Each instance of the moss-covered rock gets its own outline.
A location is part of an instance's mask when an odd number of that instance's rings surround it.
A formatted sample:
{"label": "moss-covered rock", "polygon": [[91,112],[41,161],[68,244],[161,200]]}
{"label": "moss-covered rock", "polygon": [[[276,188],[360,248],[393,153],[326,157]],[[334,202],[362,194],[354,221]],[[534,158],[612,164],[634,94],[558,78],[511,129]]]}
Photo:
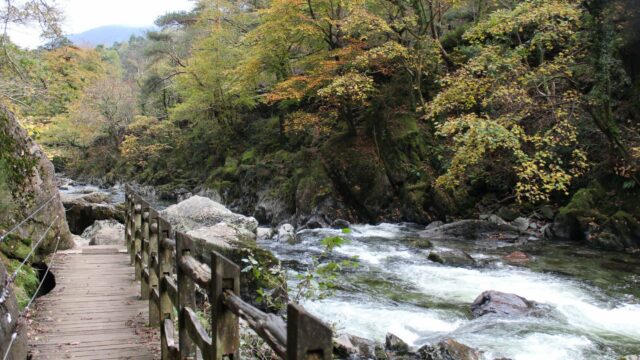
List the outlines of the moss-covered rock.
{"label": "moss-covered rock", "polygon": [[581,189],[575,193],[568,204],[564,207],[560,208],[546,236],[552,239],[583,242],[599,248],[611,250],[622,250],[632,247],[640,246],[640,223],[637,217],[637,207],[640,202],[636,196],[629,196],[625,194],[608,193],[599,183],[592,183],[589,187]]}

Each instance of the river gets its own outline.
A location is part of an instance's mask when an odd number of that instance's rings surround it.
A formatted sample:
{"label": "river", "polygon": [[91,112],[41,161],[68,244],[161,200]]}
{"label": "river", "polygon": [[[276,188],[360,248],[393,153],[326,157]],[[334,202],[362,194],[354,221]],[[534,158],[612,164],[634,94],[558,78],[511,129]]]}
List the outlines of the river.
{"label": "river", "polygon": [[[472,267],[453,267],[427,261],[428,250],[414,248],[410,241],[425,227],[409,224],[381,224],[374,225],[354,225],[349,235],[333,229],[305,230],[298,233],[299,243],[291,244],[269,240],[259,241],[259,245],[274,252],[282,261],[289,274],[291,289],[296,285],[295,274],[305,268],[312,257],[321,254],[320,242],[325,236],[345,236],[350,242],[336,249],[334,254],[337,259],[357,256],[359,265],[342,273],[336,293],[324,299],[303,301],[306,308],[337,327],[338,331],[380,341],[390,332],[416,347],[446,338],[451,338],[482,351],[485,359],[505,357],[515,360],[618,359],[621,355],[640,354],[640,259],[626,254],[597,251],[573,244],[537,242],[523,250],[534,257],[527,267],[513,266],[502,261],[502,256],[519,249],[508,243],[492,241],[433,241],[435,249],[457,248],[467,251],[479,264]],[[504,318],[485,316],[473,320],[468,306],[485,289],[514,293],[547,306],[551,309],[547,315]],[[106,189],[82,185],[67,185],[64,191],[68,194],[102,191],[110,193],[116,203],[124,200],[122,187]]]}

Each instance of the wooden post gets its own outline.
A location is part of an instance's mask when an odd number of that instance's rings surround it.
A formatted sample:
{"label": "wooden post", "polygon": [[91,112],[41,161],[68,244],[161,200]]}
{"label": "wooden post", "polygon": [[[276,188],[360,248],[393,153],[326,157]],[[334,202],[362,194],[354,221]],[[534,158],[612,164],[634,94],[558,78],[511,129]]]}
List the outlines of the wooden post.
{"label": "wooden post", "polygon": [[189,307],[195,310],[195,285],[193,279],[181,269],[180,263],[182,257],[191,255],[191,242],[188,236],[179,232],[175,232],[176,248],[176,266],[177,276],[178,298],[178,305],[177,303],[179,322],[179,342],[180,356],[181,360],[193,358],[195,346],[189,335],[184,316],[182,315],[184,307]]}
{"label": "wooden post", "polygon": [[209,296],[212,306],[211,320],[213,356],[213,360],[221,360],[226,357],[231,360],[238,360],[240,340],[239,331],[239,319],[233,312],[224,305],[222,295],[225,290],[231,290],[235,295],[240,295],[240,268],[235,264],[223,256],[216,252],[211,252],[211,268],[212,278],[209,292]]}
{"label": "wooden post", "polygon": [[287,310],[287,360],[332,360],[332,330],[320,320],[307,312],[301,306],[289,302]]}
{"label": "wooden post", "polygon": [[134,240],[132,243],[132,252],[133,262],[135,265],[135,280],[140,280],[141,276],[141,263],[138,257],[140,250],[141,246],[142,228],[142,207],[141,200],[139,196],[135,195],[134,200],[134,211],[135,215],[134,224]]}
{"label": "wooden post", "polygon": [[130,238],[131,225],[130,223],[132,215],[132,210],[130,204],[130,196],[131,198],[130,191],[128,184],[126,187],[125,196],[125,245],[128,251],[129,250]]}
{"label": "wooden post", "polygon": [[160,310],[160,301],[158,284],[158,280],[160,277],[160,273],[158,261],[158,245],[160,236],[158,232],[159,228],[159,217],[158,212],[154,209],[150,208],[149,211],[150,216],[149,235],[149,284],[148,282],[150,296],[149,307],[149,326],[159,326],[161,317]]}
{"label": "wooden post", "polygon": [[150,296],[149,278],[150,276],[149,260],[150,232],[150,209],[149,204],[145,201],[141,199],[142,209],[142,230],[140,254],[141,258],[141,267],[140,292],[142,300],[149,300]]}
{"label": "wooden post", "polygon": [[163,319],[169,318],[173,319],[173,309],[174,305],[164,286],[163,278],[166,277],[170,278],[173,271],[172,254],[174,249],[165,246],[165,241],[170,238],[171,230],[171,226],[167,221],[160,217],[158,219],[158,237],[159,241],[158,248],[158,259],[160,299],[160,312]]}

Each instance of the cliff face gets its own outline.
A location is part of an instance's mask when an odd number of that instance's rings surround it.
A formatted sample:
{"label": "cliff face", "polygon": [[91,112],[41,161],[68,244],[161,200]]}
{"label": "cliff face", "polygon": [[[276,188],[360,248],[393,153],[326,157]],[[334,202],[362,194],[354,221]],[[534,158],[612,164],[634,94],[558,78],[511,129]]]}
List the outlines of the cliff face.
{"label": "cliff face", "polygon": [[[36,166],[31,176],[25,180],[25,186],[22,198],[13,199],[13,203],[21,205],[10,214],[0,214],[0,226],[8,227],[29,215],[43,204],[48,203],[41,211],[19,229],[18,234],[24,238],[39,239],[53,221],[54,224],[47,234],[38,253],[42,255],[47,254],[53,251],[58,237],[60,237],[59,249],[67,249],[74,246],[66,220],[65,211],[59,196],[55,180],[54,167],[40,148],[20,125],[12,112],[0,105],[0,131],[13,140],[15,144],[14,149],[0,149],[0,151],[19,151],[12,156],[23,156],[30,153],[36,160]],[[28,200],[27,196],[34,196]],[[54,195],[54,199],[47,203]]]}

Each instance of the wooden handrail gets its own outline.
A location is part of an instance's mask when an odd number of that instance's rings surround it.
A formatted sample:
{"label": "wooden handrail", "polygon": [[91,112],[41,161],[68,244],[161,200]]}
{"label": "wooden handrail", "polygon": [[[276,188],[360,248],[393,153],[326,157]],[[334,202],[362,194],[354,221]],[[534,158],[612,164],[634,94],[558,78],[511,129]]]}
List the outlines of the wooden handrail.
{"label": "wooden handrail", "polygon": [[[239,358],[240,337],[239,332],[239,318],[243,319],[274,351],[279,357],[289,360],[332,359],[332,332],[328,326],[296,304],[289,303],[287,309],[288,314],[287,323],[279,316],[263,312],[240,298],[240,267],[217,252],[209,254],[198,254],[193,251],[204,247],[195,245],[202,240],[193,238],[179,231],[173,231],[169,223],[153,208],[127,185],[125,203],[126,218],[125,225],[125,243],[131,257],[131,264],[135,266],[135,279],[141,281],[141,299],[149,299],[149,325],[160,327],[162,360],[186,359],[194,356],[197,347],[204,359],[222,360],[224,356],[234,360]],[[196,314],[195,284],[207,291],[212,307],[210,321],[211,333],[207,332]],[[175,338],[174,320],[178,321],[178,342]],[[211,259],[211,264],[203,264],[198,259]]]}

